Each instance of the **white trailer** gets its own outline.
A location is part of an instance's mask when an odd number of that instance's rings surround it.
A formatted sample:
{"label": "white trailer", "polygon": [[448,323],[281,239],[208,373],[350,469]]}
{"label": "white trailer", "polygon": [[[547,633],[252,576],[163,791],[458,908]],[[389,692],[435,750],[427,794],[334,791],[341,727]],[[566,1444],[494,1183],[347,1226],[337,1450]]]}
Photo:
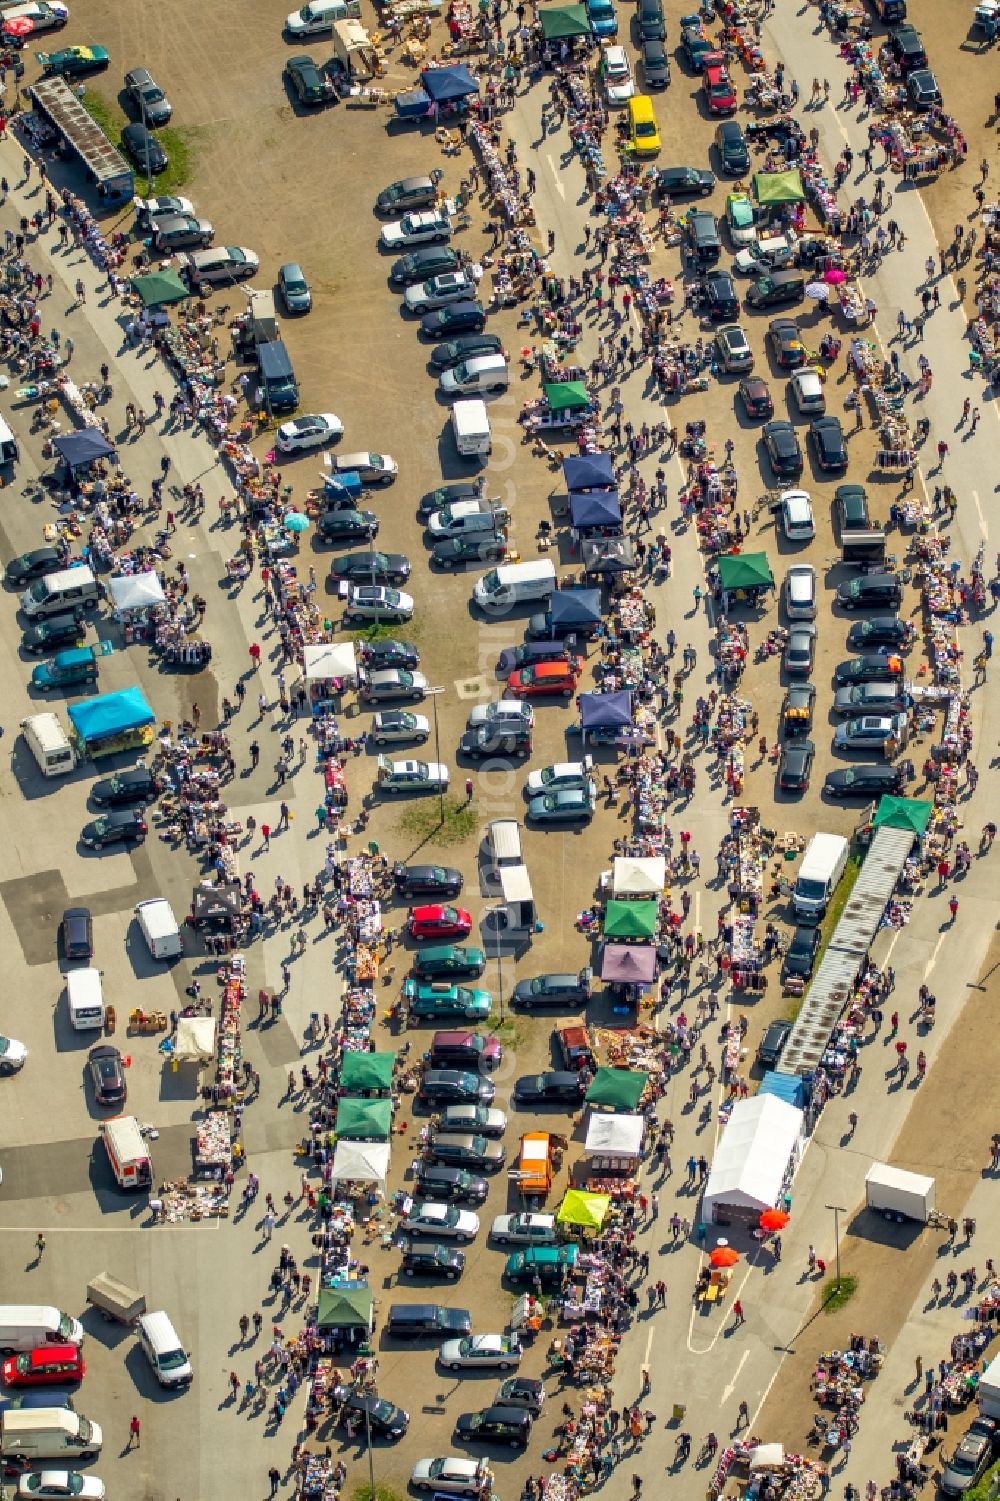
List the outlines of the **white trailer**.
{"label": "white trailer", "polygon": [[874,1163],[866,1176],[866,1203],[868,1207],[895,1221],[912,1220],[926,1224],[935,1210],[935,1179],[880,1163]]}

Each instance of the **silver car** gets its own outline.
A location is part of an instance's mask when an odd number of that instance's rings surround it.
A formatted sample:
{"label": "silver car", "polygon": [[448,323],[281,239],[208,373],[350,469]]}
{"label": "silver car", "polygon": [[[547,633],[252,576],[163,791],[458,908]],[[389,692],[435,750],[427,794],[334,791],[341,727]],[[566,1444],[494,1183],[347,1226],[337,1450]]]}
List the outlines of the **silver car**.
{"label": "silver car", "polygon": [[868,715],[850,720],[836,729],[834,739],[834,749],[883,750],[890,740],[903,742],[909,717],[904,713],[890,716]]}
{"label": "silver car", "polygon": [[404,711],[388,711],[375,714],[372,727],[372,737],[376,745],[410,742],[423,745],[429,737],[430,727],[427,717]]}
{"label": "silver car", "polygon": [[421,672],[398,669],[384,669],[370,674],[363,678],[359,690],[359,697],[366,702],[383,702],[401,700],[419,701],[424,698],[427,686],[426,676]]}

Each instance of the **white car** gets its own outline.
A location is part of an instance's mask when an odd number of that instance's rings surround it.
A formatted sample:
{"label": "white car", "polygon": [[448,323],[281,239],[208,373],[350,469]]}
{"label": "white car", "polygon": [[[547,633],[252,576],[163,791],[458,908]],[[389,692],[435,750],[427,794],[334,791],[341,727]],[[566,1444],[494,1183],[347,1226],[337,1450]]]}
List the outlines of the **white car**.
{"label": "white car", "polygon": [[782,526],[788,541],[802,541],[812,539],[815,535],[815,525],[810,495],[805,490],[789,490],[780,496]]}
{"label": "white car", "polygon": [[535,796],[566,787],[594,787],[591,775],[592,763],[589,757],[585,761],[567,762],[550,765],[529,774],[525,784],[525,795]]}
{"label": "white car", "polygon": [[406,249],[420,244],[446,242],[452,234],[452,224],[449,216],[436,210],[406,214],[402,220],[385,225],[381,230],[380,241],[385,249]]}
{"label": "white car", "polygon": [[284,453],[293,453],[318,447],[340,439],[344,432],[344,423],[333,413],[321,413],[297,417],[281,424],[277,430],[276,443],[279,450]]}
{"label": "white car", "polygon": [[815,415],[825,413],[825,396],[823,383],[816,369],[806,367],[793,372],[789,380],[789,385],[799,412],[804,415]]}
{"label": "white car", "polygon": [[414,792],[447,791],[450,776],[448,767],[442,763],[421,761],[413,759],[392,761],[380,756],[378,765],[379,775],[378,785],[382,792],[392,795]]}
{"label": "white car", "polygon": [[21,1042],[0,1034],[0,1075],[8,1075],[18,1072],[23,1066],[28,1056],[28,1050]]}
{"label": "white car", "polygon": [[359,688],[359,698],[369,702],[382,702],[406,699],[417,702],[426,696],[427,680],[424,674],[415,670],[391,668],[372,672],[363,679]]}
{"label": "white car", "polygon": [[419,744],[425,743],[430,734],[430,724],[426,716],[415,714],[405,711],[388,711],[375,714],[372,729],[372,736],[376,745],[414,741]]}
{"label": "white car", "polygon": [[50,1498],[80,1498],[84,1501],[103,1501],[106,1495],[105,1483],[98,1477],[74,1471],[50,1470],[23,1475],[20,1479],[17,1492],[18,1498],[33,1498],[37,1501],[46,1501]]}
{"label": "white car", "polygon": [[463,299],[475,299],[477,295],[477,282],[464,271],[443,274],[428,281],[407,288],[403,299],[408,311],[419,315]]}
{"label": "white car", "polygon": [[479,1369],[496,1368],[503,1370],[514,1368],[519,1364],[523,1351],[516,1335],[492,1334],[481,1334],[445,1341],[440,1348],[439,1361],[446,1368],[453,1370],[466,1368]]}
{"label": "white car", "polygon": [[498,726],[506,722],[513,722],[530,727],[534,724],[534,710],[527,702],[514,698],[505,698],[486,704],[478,705],[470,712],[467,723],[467,728],[472,729],[482,725]]}
{"label": "white car", "polygon": [[624,106],[635,93],[635,88],[628,56],[625,47],[618,45],[610,45],[603,49],[601,67],[607,101],[610,106]]}
{"label": "white car", "polygon": [[463,1242],[473,1239],[478,1232],[480,1225],[479,1217],[473,1213],[445,1203],[424,1201],[414,1203],[410,1211],[399,1227],[404,1234],[431,1234],[441,1238],[448,1238]]}
{"label": "white car", "polygon": [[179,216],[185,217],[194,215],[193,203],[185,197],[168,195],[149,198],[135,198],[133,201],[138,227],[148,230],[156,219]]}
{"label": "white car", "polygon": [[760,237],[756,243],[751,243],[739,250],[734,259],[735,270],[740,274],[762,277],[770,270],[785,269],[793,266],[795,257],[795,237],[783,236]]}
{"label": "white car", "polygon": [[556,1242],[556,1224],[553,1214],[523,1213],[498,1215],[492,1223],[491,1237],[501,1245],[550,1245]]}
{"label": "white car", "polygon": [[454,1456],[420,1460],[414,1465],[411,1475],[411,1483],[417,1491],[432,1491],[478,1497],[484,1490],[484,1480],[488,1477],[489,1461],[485,1458],[477,1460]]}

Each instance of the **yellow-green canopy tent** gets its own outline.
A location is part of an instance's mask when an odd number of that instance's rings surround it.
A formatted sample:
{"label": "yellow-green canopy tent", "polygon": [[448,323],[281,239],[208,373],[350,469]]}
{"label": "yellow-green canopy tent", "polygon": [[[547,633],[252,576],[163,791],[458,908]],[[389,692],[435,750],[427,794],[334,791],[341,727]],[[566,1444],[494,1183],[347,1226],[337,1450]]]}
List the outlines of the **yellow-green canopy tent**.
{"label": "yellow-green canopy tent", "polygon": [[570,1188],[566,1193],[557,1215],[557,1222],[589,1230],[598,1230],[602,1227],[612,1201],[609,1195]]}

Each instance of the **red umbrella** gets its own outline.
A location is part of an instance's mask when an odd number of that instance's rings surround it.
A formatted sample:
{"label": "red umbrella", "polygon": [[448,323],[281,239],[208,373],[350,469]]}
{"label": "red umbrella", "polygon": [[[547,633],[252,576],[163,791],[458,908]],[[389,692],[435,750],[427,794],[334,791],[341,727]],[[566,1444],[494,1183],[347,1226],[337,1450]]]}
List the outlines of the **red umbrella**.
{"label": "red umbrella", "polygon": [[21,17],[14,17],[5,23],[4,30],[13,36],[29,36],[34,29],[35,22],[29,17],[23,16]]}
{"label": "red umbrella", "polygon": [[729,1246],[724,1246],[713,1250],[709,1258],[710,1264],[714,1267],[720,1268],[734,1266],[740,1259],[739,1253]]}
{"label": "red umbrella", "polygon": [[762,1213],[759,1220],[759,1227],[766,1231],[777,1231],[783,1229],[789,1222],[790,1216],[786,1211],[774,1208],[770,1208]]}

